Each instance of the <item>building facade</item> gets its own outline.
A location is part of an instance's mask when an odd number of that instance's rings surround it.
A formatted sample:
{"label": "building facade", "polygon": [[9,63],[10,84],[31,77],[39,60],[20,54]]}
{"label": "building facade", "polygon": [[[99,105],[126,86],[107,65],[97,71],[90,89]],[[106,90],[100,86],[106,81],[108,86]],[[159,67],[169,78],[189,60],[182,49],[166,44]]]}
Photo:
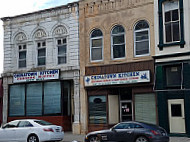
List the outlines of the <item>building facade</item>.
{"label": "building facade", "polygon": [[0,126],[2,122],[2,112],[3,108],[2,110],[3,104],[3,89],[2,78],[0,78]]}
{"label": "building facade", "polygon": [[190,2],[186,0],[156,0],[155,3],[155,42],[155,78],[155,86],[154,88],[157,93],[159,125],[165,128],[169,133],[174,134],[190,135],[190,112],[189,108],[190,104],[189,102],[190,98],[190,33],[190,18],[189,14],[190,6]]}
{"label": "building facade", "polygon": [[154,61],[152,57],[155,51],[154,34],[154,0],[140,0],[136,1],[132,0],[87,0],[81,0],[79,3],[79,15],[80,49],[80,92],[81,114],[81,134],[90,131],[108,128],[119,122],[133,120],[142,121],[157,124],[157,120],[156,95],[153,90],[154,82]]}
{"label": "building facade", "polygon": [[29,118],[33,118],[42,119],[63,126],[65,131],[71,131],[73,126],[73,131],[75,134],[75,127],[79,126],[80,117],[79,106],[79,53],[78,12],[78,3],[72,3],[58,7],[43,10],[31,13],[10,17],[1,18],[4,23],[4,60],[3,83],[4,92],[3,103],[3,123],[16,119]]}

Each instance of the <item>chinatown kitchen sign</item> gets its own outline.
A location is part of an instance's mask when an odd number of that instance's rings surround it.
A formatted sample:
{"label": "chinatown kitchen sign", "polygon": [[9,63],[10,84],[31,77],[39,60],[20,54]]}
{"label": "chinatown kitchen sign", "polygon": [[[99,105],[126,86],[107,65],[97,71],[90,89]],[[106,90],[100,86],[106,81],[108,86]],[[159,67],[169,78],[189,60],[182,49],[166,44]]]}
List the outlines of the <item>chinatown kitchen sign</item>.
{"label": "chinatown kitchen sign", "polygon": [[23,73],[15,74],[13,76],[13,83],[27,82],[34,81],[50,80],[55,79],[59,79],[59,70],[44,70],[46,71],[32,72]]}
{"label": "chinatown kitchen sign", "polygon": [[122,84],[126,84],[141,83],[150,82],[150,72],[149,70],[145,70],[145,71],[126,72],[120,73],[104,74],[100,75],[96,75],[86,76],[84,77],[85,87],[93,86],[108,85]]}

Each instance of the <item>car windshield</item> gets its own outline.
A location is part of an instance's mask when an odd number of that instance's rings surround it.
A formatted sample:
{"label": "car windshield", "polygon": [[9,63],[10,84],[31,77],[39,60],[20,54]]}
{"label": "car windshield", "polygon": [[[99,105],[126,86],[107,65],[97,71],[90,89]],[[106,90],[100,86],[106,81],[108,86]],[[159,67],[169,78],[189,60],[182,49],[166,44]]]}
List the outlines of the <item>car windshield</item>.
{"label": "car windshield", "polygon": [[35,120],[34,122],[38,123],[39,124],[44,126],[47,125],[54,125],[51,123],[46,121],[40,120]]}

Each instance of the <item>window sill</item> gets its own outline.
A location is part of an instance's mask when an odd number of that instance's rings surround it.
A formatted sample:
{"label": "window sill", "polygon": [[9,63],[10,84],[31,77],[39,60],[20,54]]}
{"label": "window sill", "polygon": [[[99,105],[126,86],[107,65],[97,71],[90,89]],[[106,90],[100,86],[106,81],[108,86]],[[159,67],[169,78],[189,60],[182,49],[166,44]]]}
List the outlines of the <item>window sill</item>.
{"label": "window sill", "polygon": [[180,48],[184,48],[185,42],[186,41],[180,41],[180,42],[166,43],[159,43],[158,47],[159,47],[160,50],[163,50],[163,47],[178,46],[180,46]]}

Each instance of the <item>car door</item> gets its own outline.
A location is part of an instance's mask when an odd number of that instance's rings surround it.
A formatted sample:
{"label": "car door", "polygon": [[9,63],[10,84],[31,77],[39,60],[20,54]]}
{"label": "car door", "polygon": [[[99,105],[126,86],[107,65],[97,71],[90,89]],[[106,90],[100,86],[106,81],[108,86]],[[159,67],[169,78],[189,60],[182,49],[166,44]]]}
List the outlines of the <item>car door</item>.
{"label": "car door", "polygon": [[18,121],[13,121],[11,122],[10,122],[6,124],[1,128],[3,129],[0,129],[0,142],[17,142],[18,140],[16,133],[17,131],[17,127]]}
{"label": "car door", "polygon": [[19,141],[26,141],[28,136],[32,131],[33,125],[28,121],[23,121],[25,120],[21,121],[18,123],[17,132],[17,134],[16,132]]}
{"label": "car door", "polygon": [[115,133],[116,141],[120,141],[123,142],[121,141],[125,142],[123,141],[127,142],[131,142],[131,140],[134,134],[134,124],[132,123],[119,123],[121,124],[114,128],[116,129],[114,129]]}

